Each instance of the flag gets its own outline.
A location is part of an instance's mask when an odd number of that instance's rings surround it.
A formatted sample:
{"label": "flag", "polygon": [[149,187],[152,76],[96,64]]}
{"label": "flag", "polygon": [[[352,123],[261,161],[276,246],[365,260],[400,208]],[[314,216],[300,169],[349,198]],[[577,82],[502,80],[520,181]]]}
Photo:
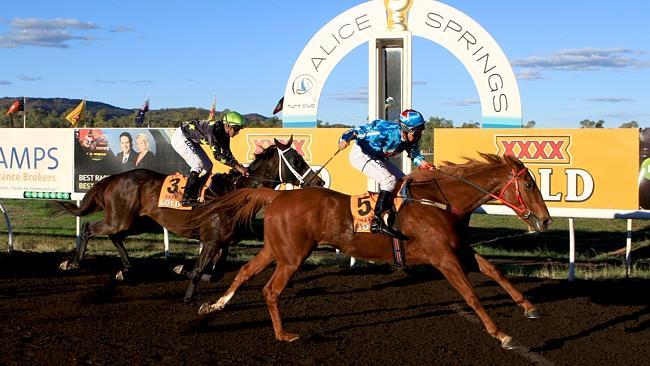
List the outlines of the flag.
{"label": "flag", "polygon": [[143,121],[144,123],[145,114],[149,109],[149,99],[147,99],[142,107],[139,111],[135,119],[136,126],[137,125],[142,125]]}
{"label": "flag", "polygon": [[277,114],[278,112],[282,111],[283,107],[284,97],[282,97],[278,102],[274,110],[273,111],[273,115]]}
{"label": "flag", "polygon": [[86,102],[84,99],[80,104],[71,111],[65,118],[74,126],[76,126],[78,122],[84,119],[85,117],[85,110]]}
{"label": "flag", "polygon": [[24,104],[22,100],[15,100],[8,110],[6,114],[8,116],[10,116],[19,111],[24,111]]}
{"label": "flag", "polygon": [[213,122],[216,121],[216,97],[215,95],[214,101],[211,107],[210,114],[209,112],[208,120],[209,122]]}

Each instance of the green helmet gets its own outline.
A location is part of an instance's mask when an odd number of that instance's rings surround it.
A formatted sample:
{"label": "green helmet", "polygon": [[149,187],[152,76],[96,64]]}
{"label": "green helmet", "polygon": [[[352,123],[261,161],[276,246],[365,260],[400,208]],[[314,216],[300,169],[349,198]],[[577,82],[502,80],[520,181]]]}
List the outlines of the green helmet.
{"label": "green helmet", "polygon": [[237,112],[233,111],[230,111],[224,116],[223,121],[224,123],[229,125],[232,126],[237,126],[244,127],[245,125],[245,120],[242,115]]}

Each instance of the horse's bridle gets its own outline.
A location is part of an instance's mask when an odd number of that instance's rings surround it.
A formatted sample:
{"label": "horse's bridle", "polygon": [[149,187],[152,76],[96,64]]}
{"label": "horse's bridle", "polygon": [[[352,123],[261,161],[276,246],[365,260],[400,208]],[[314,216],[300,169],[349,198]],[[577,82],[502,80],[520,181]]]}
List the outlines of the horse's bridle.
{"label": "horse's bridle", "polygon": [[[441,170],[436,170],[439,172],[450,177],[452,177],[465,183],[490,196],[513,210],[523,219],[527,219],[530,217],[531,213],[527,205],[522,199],[518,181],[521,176],[529,171],[525,167],[520,170],[517,173],[514,168],[511,171],[510,178],[509,180],[500,191],[499,196],[458,175],[447,173]],[[513,184],[515,185],[517,201],[517,206],[503,198],[505,191]]]}
{"label": "horse's bridle", "polygon": [[290,150],[290,147],[282,151],[278,146],[277,150],[280,158],[278,164],[278,171],[280,183],[288,183],[283,181],[282,172],[282,161],[284,161],[286,166],[300,183],[301,187],[305,182],[304,178],[308,175],[311,170],[310,166],[306,170],[302,175],[299,174],[284,155],[284,153]]}
{"label": "horse's bridle", "polygon": [[[527,219],[531,214],[526,203],[522,199],[518,181],[520,177],[524,174],[528,172],[527,168],[523,168],[516,173],[514,168],[513,168],[510,175],[510,179],[502,189],[498,196],[491,194],[490,195],[512,209],[516,212],[520,214],[523,219]],[[514,182],[515,188],[515,192],[518,203],[518,205],[514,205],[503,198],[504,193],[509,186],[513,184]]]}

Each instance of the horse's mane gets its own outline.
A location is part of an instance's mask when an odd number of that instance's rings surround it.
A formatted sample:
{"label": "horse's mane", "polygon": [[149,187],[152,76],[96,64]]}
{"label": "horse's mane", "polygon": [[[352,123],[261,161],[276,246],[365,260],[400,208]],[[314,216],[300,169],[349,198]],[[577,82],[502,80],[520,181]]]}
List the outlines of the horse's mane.
{"label": "horse's mane", "polygon": [[[447,161],[443,161],[441,166],[434,170],[416,171],[404,177],[403,180],[409,183],[423,183],[435,180],[440,183],[456,179],[449,175],[458,176],[464,176],[469,171],[476,173],[499,166],[510,165],[509,159],[523,169],[524,164],[515,157],[506,155],[502,157],[495,154],[481,153],[478,154],[485,160],[479,160],[465,156],[461,157],[467,162],[460,164]],[[441,170],[443,173],[436,171]]]}
{"label": "horse's mane", "polygon": [[[255,157],[248,166],[248,169],[254,170],[256,168],[260,161],[264,160],[270,157],[270,155],[274,154],[278,146],[274,145],[270,145],[266,147],[261,151],[255,154]],[[239,173],[235,168],[231,168],[229,174],[239,174]]]}

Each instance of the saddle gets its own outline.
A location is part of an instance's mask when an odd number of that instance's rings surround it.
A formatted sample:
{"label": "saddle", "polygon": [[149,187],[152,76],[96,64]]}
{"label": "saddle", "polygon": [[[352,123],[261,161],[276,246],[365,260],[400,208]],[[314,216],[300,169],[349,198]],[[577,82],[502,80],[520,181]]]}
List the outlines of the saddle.
{"label": "saddle", "polygon": [[[158,207],[163,208],[167,208],[181,210],[191,210],[194,208],[192,207],[181,206],[181,202],[187,181],[187,177],[178,172],[174,174],[166,177],[161,188],[158,201]],[[207,189],[211,184],[212,180],[212,176],[211,175],[205,182],[200,191],[199,198],[200,203],[204,201],[204,196]]]}

